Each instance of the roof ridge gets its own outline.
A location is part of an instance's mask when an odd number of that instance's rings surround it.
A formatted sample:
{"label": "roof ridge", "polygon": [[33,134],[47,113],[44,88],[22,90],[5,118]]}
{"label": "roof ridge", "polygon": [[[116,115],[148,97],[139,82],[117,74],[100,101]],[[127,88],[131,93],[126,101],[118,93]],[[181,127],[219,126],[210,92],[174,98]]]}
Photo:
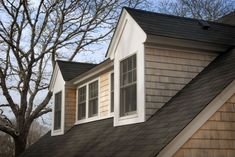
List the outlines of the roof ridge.
{"label": "roof ridge", "polygon": [[202,20],[212,24],[226,26],[231,27],[235,27],[234,25],[222,23],[215,21],[211,21],[200,19],[193,18],[189,17],[185,17],[169,14],[156,12],[152,11],[139,9],[127,7],[122,7],[125,9],[128,11],[128,10],[132,11],[136,11],[145,13],[154,14],[161,16],[164,16],[174,18],[187,20],[200,22],[198,21]]}

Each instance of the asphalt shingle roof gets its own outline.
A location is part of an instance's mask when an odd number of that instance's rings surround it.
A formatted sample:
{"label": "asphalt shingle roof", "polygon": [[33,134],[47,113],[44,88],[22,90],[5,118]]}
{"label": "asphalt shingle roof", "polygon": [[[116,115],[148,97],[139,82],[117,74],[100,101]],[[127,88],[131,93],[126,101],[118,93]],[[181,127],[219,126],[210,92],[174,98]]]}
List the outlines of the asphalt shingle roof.
{"label": "asphalt shingle roof", "polygon": [[84,63],[78,62],[65,61],[57,60],[58,65],[61,72],[64,80],[67,81],[69,81],[78,76],[91,69],[97,65],[97,64]]}
{"label": "asphalt shingle roof", "polygon": [[127,11],[144,31],[147,35],[153,35],[182,39],[197,41],[225,45],[231,45],[235,46],[235,27],[231,25],[228,25],[215,22],[208,22],[210,26],[211,27],[207,30],[201,28],[203,27],[199,24],[199,20],[194,19],[162,14],[135,9],[129,8],[125,8]]}
{"label": "asphalt shingle roof", "polygon": [[50,132],[43,137],[37,142],[26,150],[26,152],[21,156],[26,157],[73,157],[142,157],[154,157],[178,134],[219,94],[235,79],[235,49],[234,49],[220,55],[189,83],[147,121],[143,123],[129,125],[116,127],[113,127],[113,119],[111,118],[74,126],[64,135],[51,137]]}

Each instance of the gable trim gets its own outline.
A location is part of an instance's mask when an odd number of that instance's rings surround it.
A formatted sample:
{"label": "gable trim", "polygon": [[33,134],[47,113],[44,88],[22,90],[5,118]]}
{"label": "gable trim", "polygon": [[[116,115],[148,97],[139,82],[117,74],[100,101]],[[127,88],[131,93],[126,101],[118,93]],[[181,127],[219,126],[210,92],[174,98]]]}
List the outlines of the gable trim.
{"label": "gable trim", "polygon": [[106,56],[106,57],[111,58],[113,57],[112,53],[114,53],[114,50],[118,43],[119,39],[120,38],[126,23],[125,17],[127,16],[127,11],[124,9],[123,8],[121,15],[119,19],[115,30],[112,38],[107,51]]}
{"label": "gable trim", "polygon": [[155,156],[159,157],[170,157],[174,155],[183,145],[206,121],[226,102],[235,92],[235,80],[234,80],[218,95],[208,104],[206,108],[201,111],[182,131],[165,147],[160,151],[158,155]]}
{"label": "gable trim", "polygon": [[60,69],[59,68],[58,64],[56,63],[54,71],[53,71],[49,86],[49,91],[53,91],[53,90],[55,83],[56,79]]}

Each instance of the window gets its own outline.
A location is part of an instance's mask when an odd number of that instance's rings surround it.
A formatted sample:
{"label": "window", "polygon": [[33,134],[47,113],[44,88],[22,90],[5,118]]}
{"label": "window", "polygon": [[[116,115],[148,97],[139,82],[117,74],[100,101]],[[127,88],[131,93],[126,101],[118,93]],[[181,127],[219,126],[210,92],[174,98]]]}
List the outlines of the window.
{"label": "window", "polygon": [[111,81],[110,92],[110,98],[111,112],[115,111],[114,110],[114,73],[111,73],[110,79],[111,79],[110,83]]}
{"label": "window", "polygon": [[89,104],[88,108],[89,106],[88,110],[89,108],[89,117],[97,116],[98,112],[98,81],[96,81],[94,82],[89,84]]}
{"label": "window", "polygon": [[54,104],[55,102],[54,111],[54,130],[57,130],[61,128],[61,110],[62,96],[62,92],[59,92],[55,94],[55,100]]}
{"label": "window", "polygon": [[132,114],[135,114],[137,109],[137,98],[136,87],[137,89],[136,80],[136,55],[134,55],[120,62],[120,116],[124,116]]}
{"label": "window", "polygon": [[79,88],[78,91],[78,112],[77,110],[78,114],[78,120],[84,119],[86,116],[86,86]]}

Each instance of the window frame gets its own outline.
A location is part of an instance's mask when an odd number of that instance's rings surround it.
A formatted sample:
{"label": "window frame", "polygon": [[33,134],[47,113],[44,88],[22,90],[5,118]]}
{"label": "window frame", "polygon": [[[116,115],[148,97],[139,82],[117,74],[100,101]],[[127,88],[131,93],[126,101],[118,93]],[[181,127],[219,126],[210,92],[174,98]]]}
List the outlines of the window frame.
{"label": "window frame", "polygon": [[[87,94],[88,99],[88,103],[87,101],[88,105],[88,118],[90,118],[98,116],[99,111],[98,107],[99,109],[99,82],[100,81],[96,80],[92,82],[91,81],[88,85],[87,83],[88,95]],[[97,100],[97,113],[95,114],[91,114],[90,111],[90,105],[91,101],[95,101],[93,100]],[[97,90],[93,89],[94,91],[91,92],[97,92],[97,95],[93,97],[90,97],[91,94],[92,96],[92,93],[90,93],[92,89],[90,89],[90,85],[95,83],[96,83],[97,83]]]}
{"label": "window frame", "polygon": [[[85,84],[84,86],[80,86],[77,90],[76,98],[77,102],[77,106],[76,110],[77,114],[76,115],[76,119],[77,121],[81,120],[86,119],[86,115],[87,105],[87,87]],[[79,119],[79,115],[78,108],[79,110],[79,105],[83,104],[84,102],[85,104],[85,117],[81,117],[83,118]],[[81,102],[79,102],[79,89],[80,89],[84,88],[85,86],[85,100]]]}
{"label": "window frame", "polygon": [[[97,77],[97,78],[90,80],[82,84],[81,84],[77,87],[76,94],[76,120],[75,125],[77,124],[81,124],[97,120],[99,120],[100,116],[100,77]],[[98,81],[98,112],[96,116],[92,117],[90,117],[88,116],[89,112],[89,103],[88,105],[89,99],[88,100],[89,92],[89,84],[94,82],[97,81]],[[86,115],[84,119],[78,120],[78,99],[77,95],[78,97],[78,92],[79,88],[85,87],[83,86],[86,86]]]}
{"label": "window frame", "polygon": [[[138,97],[137,99],[138,91],[137,93],[138,89],[137,90],[138,86],[138,80],[137,76],[138,78],[137,70],[138,72],[137,66],[138,68],[137,63],[138,59],[137,57],[137,53],[135,53],[130,55],[129,55],[124,58],[120,60],[119,61],[119,111],[118,115],[120,118],[121,119],[129,118],[134,117],[136,117],[138,113]],[[121,96],[122,89],[129,87],[133,86],[131,85],[135,85],[136,96],[136,100],[135,100],[136,102],[135,107],[136,105],[136,109],[135,111],[125,112],[127,113],[122,113],[121,104],[122,103]],[[135,70],[135,82],[128,83],[128,76],[127,78],[127,83],[126,85],[122,85],[122,75],[124,74],[121,74],[122,70],[121,68],[122,68],[121,66],[122,62],[132,57],[134,57],[135,55],[135,69],[134,69],[128,70],[128,65],[127,67],[127,71],[125,73],[128,75],[128,72],[132,71],[133,72]],[[133,79],[133,73],[132,75],[132,81]],[[124,107],[125,109],[125,106]]]}
{"label": "window frame", "polygon": [[[53,120],[53,131],[60,131],[62,128],[62,112],[63,98],[63,94],[62,90],[57,92],[54,94],[54,105]],[[60,125],[57,129],[55,125],[56,124],[55,120],[56,122],[56,117],[55,119],[56,115],[56,112],[58,112],[56,109],[56,105],[55,107],[56,103],[56,95],[59,94],[60,94],[60,111],[59,109],[60,113]]]}
{"label": "window frame", "polygon": [[110,106],[109,105],[110,112],[109,112],[112,116],[114,113],[114,107],[115,105],[114,104],[115,100],[114,102],[114,97],[113,95],[113,112],[112,109],[112,92],[113,94],[114,95],[114,91],[115,91],[114,88],[115,80],[113,80],[113,91],[112,88],[112,79],[111,81],[112,77],[112,74],[114,78],[114,71],[111,71],[109,75],[109,84],[110,82],[109,88],[110,88],[109,92]]}

